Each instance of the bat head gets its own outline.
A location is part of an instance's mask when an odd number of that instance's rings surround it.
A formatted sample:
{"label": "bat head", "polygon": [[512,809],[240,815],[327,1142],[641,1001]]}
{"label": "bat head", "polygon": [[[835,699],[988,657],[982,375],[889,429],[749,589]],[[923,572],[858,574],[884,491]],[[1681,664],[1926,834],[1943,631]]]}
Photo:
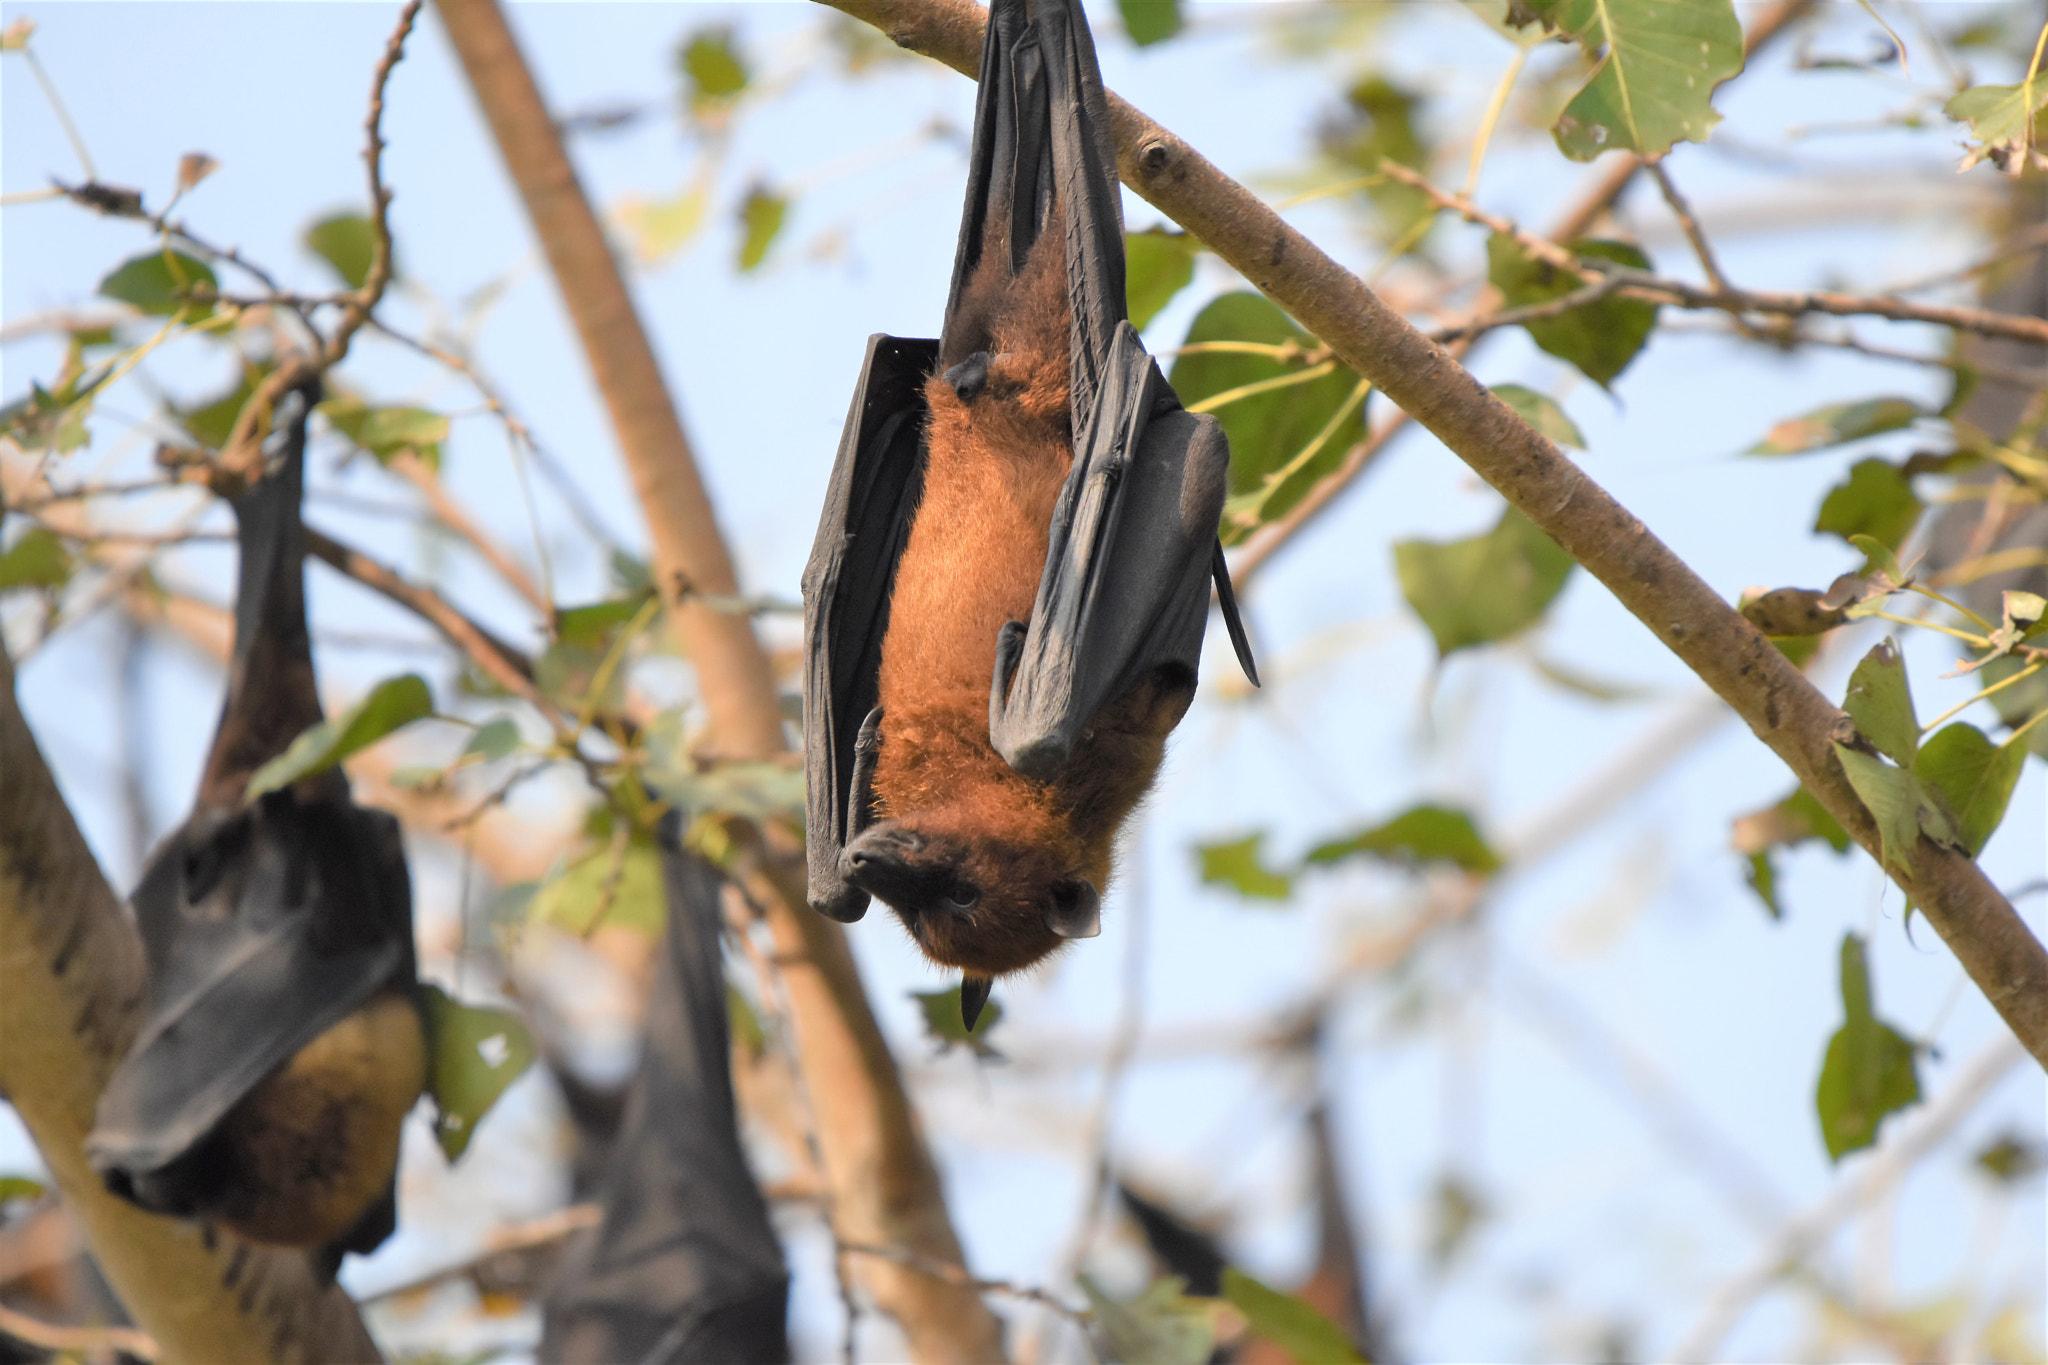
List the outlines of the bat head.
{"label": "bat head", "polygon": [[945,810],[877,822],[846,846],[840,861],[841,878],[888,904],[930,959],[987,978],[1022,969],[1052,953],[1068,939],[1094,936],[1100,929],[1100,892],[1080,866],[1079,846],[1057,825],[1032,838],[994,834]]}

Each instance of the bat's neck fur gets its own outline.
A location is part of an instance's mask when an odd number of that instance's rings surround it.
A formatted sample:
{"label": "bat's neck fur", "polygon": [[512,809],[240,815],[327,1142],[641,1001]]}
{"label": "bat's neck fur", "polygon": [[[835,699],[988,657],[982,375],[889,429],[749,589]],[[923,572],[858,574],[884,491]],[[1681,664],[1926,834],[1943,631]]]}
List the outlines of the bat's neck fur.
{"label": "bat's neck fur", "polygon": [[968,872],[986,887],[976,937],[990,950],[954,964],[982,971],[1012,970],[1048,953],[1059,942],[1042,926],[1040,900],[1051,883],[1075,876],[1105,888],[1115,833],[1152,783],[1178,705],[1162,729],[1149,696],[1112,703],[1059,776],[1045,784],[1014,773],[989,743],[989,698],[998,634],[1006,621],[1029,621],[1044,566],[1053,508],[1073,460],[1069,410],[1070,322],[1061,216],[1056,207],[1018,273],[1010,275],[1008,244],[992,234],[949,322],[943,369],[983,350],[989,354],[986,383],[965,400],[941,372],[926,383],[930,420],[923,496],[897,574],[879,678],[884,721],[874,783],[879,814],[925,832],[961,836],[977,849]]}
{"label": "bat's neck fur", "polygon": [[303,485],[303,440],[293,442],[289,454],[233,502],[239,528],[240,556],[235,614],[235,641],[223,710],[201,784],[199,804],[210,808],[239,807],[248,779],[259,766],[280,754],[299,733],[322,719],[310,649],[303,582],[304,532],[300,509]]}

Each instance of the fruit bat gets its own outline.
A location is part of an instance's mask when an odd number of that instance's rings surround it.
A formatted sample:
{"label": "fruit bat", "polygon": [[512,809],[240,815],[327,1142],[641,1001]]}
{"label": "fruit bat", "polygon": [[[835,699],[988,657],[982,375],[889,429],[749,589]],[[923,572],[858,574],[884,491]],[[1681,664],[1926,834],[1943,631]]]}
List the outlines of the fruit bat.
{"label": "fruit bat", "polygon": [[256,480],[232,500],[241,544],[233,646],[226,697],[191,816],[151,853],[131,901],[149,972],[146,1021],[101,1096],[86,1154],[110,1190],[153,1212],[216,1222],[252,1242],[313,1249],[330,1276],[345,1252],[368,1252],[392,1233],[401,1122],[423,1089],[426,1048],[417,1004],[409,879],[396,820],[354,805],[339,768],[246,801],[251,775],[321,717],[305,613],[301,508],[306,427],[320,387],[311,379],[279,399]]}
{"label": "fruit bat", "polygon": [[871,337],[805,576],[809,903],[842,923],[860,919],[872,895],[888,903],[930,960],[963,969],[962,1009],[971,1028],[994,976],[1028,967],[1070,939],[1095,935],[1116,832],[1155,779],[1165,739],[1192,699],[1212,577],[1241,666],[1257,682],[1217,538],[1229,456],[1216,419],[1185,412],[1127,320],[1120,196],[1104,92],[1079,0],[995,1],[987,24],[962,226],[940,340]]}
{"label": "fruit bat", "polygon": [[678,846],[679,821],[672,815],[660,829],[670,925],[649,998],[644,1047],[603,1198],[604,1214],[591,1244],[568,1257],[546,1304],[539,1359],[566,1365],[686,1365],[701,1361],[785,1362],[790,1358],[785,1332],[788,1272],[762,1197],[747,1165],[738,1137],[730,1072],[727,989],[720,962],[721,878],[714,867]]}

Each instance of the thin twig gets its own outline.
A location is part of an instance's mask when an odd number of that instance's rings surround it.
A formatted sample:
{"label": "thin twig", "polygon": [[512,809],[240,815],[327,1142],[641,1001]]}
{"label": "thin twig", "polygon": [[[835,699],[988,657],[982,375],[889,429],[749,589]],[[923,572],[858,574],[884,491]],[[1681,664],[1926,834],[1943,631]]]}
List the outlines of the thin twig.
{"label": "thin twig", "polygon": [[1695,254],[1710,284],[1717,289],[1725,290],[1730,287],[1692,209],[1679,190],[1661,160],[1648,162],[1648,168]]}
{"label": "thin twig", "polygon": [[532,1220],[503,1229],[488,1238],[484,1247],[463,1260],[360,1296],[357,1301],[363,1307],[420,1292],[460,1278],[472,1277],[494,1258],[510,1253],[530,1251],[557,1245],[582,1230],[597,1227],[602,1220],[602,1208],[592,1202],[570,1206]]}
{"label": "thin twig", "polygon": [[401,452],[387,466],[401,476],[421,494],[435,518],[448,530],[467,542],[516,592],[545,617],[551,615],[550,604],[520,565],[478,525],[452,497],[436,472],[412,451]]}
{"label": "thin twig", "polygon": [[364,157],[369,195],[373,254],[363,285],[345,307],[343,316],[325,345],[322,368],[332,368],[346,356],[352,338],[380,301],[393,273],[393,254],[388,212],[393,195],[382,179],[382,154],[386,145],[381,130],[387,84],[402,55],[423,0],[407,0],[374,73],[364,126],[366,142]]}
{"label": "thin twig", "polygon": [[937,1261],[906,1247],[834,1241],[839,1253],[877,1257],[980,1294],[996,1294],[1041,1305],[1061,1314],[1085,1329],[1092,1320],[1085,1311],[1074,1307],[1048,1291],[1032,1286],[1022,1286],[1006,1280],[977,1278],[960,1265]]}
{"label": "thin twig", "polygon": [[117,1352],[148,1362],[158,1360],[157,1343],[146,1333],[126,1327],[70,1327],[45,1323],[0,1303],[0,1335],[11,1337],[30,1346],[55,1353],[90,1355],[108,1352]]}

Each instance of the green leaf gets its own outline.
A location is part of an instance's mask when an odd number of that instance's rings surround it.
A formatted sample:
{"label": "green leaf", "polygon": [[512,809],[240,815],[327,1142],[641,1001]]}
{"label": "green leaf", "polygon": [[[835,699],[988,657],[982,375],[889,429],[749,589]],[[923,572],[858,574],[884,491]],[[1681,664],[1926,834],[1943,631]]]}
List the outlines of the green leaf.
{"label": "green leaf", "polygon": [[[1222,535],[1226,544],[1236,543],[1263,519],[1281,516],[1342,461],[1343,454],[1364,435],[1363,409],[1354,396],[1358,376],[1332,361],[1328,370],[1308,380],[1230,400],[1213,409],[1230,443],[1230,488],[1233,493],[1259,495],[1248,522],[1227,509]],[[1177,393],[1190,409],[1250,385],[1304,374],[1309,353],[1320,350],[1318,342],[1295,326],[1277,306],[1256,293],[1236,292],[1214,299],[1198,314],[1186,337],[1187,343],[1239,342],[1300,348],[1301,361],[1284,361],[1261,355],[1210,353],[1183,354],[1173,364],[1170,379]],[[1281,485],[1268,487],[1271,477],[1281,476]]]}
{"label": "green leaf", "polygon": [[1493,386],[1492,392],[1510,407],[1531,427],[1554,443],[1585,450],[1585,441],[1582,433],[1554,400],[1522,385],[1509,383]]}
{"label": "green leaf", "polygon": [[1654,158],[1667,152],[1678,140],[1704,141],[1720,117],[1709,102],[1714,88],[1743,69],[1743,34],[1731,0],[1522,0],[1523,11],[1576,41],[1597,63],[1586,84],[1568,103],[1553,130],[1559,149],[1572,160],[1589,161],[1606,151],[1623,150]]}
{"label": "green leaf", "polygon": [[1901,657],[1890,639],[1876,645],[1852,672],[1842,706],[1864,736],[1881,752],[1904,767],[1911,765],[1918,746],[1919,729]]}
{"label": "green leaf", "polygon": [[719,813],[753,820],[782,819],[801,822],[805,803],[805,774],[782,764],[763,762],[726,762],[702,771],[681,765],[648,765],[647,780],[671,803],[699,813]]}
{"label": "green leaf", "polygon": [[1822,841],[1838,854],[1847,852],[1852,843],[1850,835],[1804,786],[1796,786],[1790,794],[1773,805],[1739,818],[1733,824],[1733,843],[1738,852],[1748,853],[1772,847],[1793,847],[1810,840]]}
{"label": "green leaf", "polygon": [[1573,567],[1573,559],[1517,510],[1509,507],[1492,530],[1475,537],[1451,542],[1403,541],[1394,545],[1397,573],[1405,599],[1430,630],[1441,655],[1510,638],[1533,625],[1561,591]]}
{"label": "green leaf", "polygon": [[993,1059],[1002,1055],[988,1043],[989,1036],[1004,1014],[1000,1006],[992,997],[986,1002],[971,1033],[964,1022],[960,988],[956,987],[930,992],[907,992],[919,1004],[928,1037],[940,1044],[939,1052],[948,1051],[955,1046],[966,1046],[979,1057]]}
{"label": "green leaf", "polygon": [[1817,533],[1833,533],[1847,541],[1855,535],[1864,535],[1897,549],[1917,522],[1924,507],[1904,473],[1896,466],[1881,459],[1866,459],[1854,464],[1847,481],[1831,490],[1825,497],[1813,529]]}
{"label": "green leaf", "polygon": [[750,78],[747,67],[735,46],[730,27],[717,26],[696,30],[685,39],[678,52],[678,66],[685,80],[687,101],[692,111],[701,114],[717,111],[728,105],[747,88]]}
{"label": "green leaf", "polygon": [[666,925],[666,899],[659,852],[648,839],[629,838],[622,853],[615,852],[608,842],[592,848],[545,879],[530,901],[529,912],[534,921],[552,924],[578,936],[588,936],[604,925],[612,925],[657,937]]}
{"label": "green leaf", "polygon": [[1377,72],[1368,72],[1352,83],[1338,115],[1324,124],[1318,138],[1323,153],[1340,166],[1363,174],[1365,192],[1379,220],[1379,228],[1385,239],[1406,242],[1434,217],[1435,207],[1425,192],[1381,175],[1381,162],[1387,159],[1417,171],[1427,170],[1433,152],[1422,131],[1422,94]]}
{"label": "green leaf", "polygon": [[346,712],[311,726],[294,739],[285,752],[261,767],[251,778],[244,798],[251,801],[264,794],[324,771],[404,726],[432,715],[432,698],[425,680],[415,673],[382,681]]}
{"label": "green leaf", "polygon": [[1944,107],[1944,113],[1953,121],[1967,123],[1978,144],[1966,154],[1959,169],[1966,170],[1988,158],[2000,169],[2017,173],[2026,166],[2027,154],[2042,137],[2040,111],[2048,102],[2048,75],[2037,75],[2032,81],[2018,85],[1979,85],[1958,93]]}
{"label": "green leaf", "polygon": [[577,607],[559,608],[556,613],[554,634],[557,641],[601,650],[608,648],[615,633],[635,617],[653,594],[651,586],[626,596],[613,598]]}
{"label": "green leaf", "polygon": [[374,259],[375,237],[373,226],[367,217],[358,213],[346,212],[330,216],[308,227],[303,236],[303,244],[332,268],[340,279],[353,289],[363,289]]}
{"label": "green leaf", "polygon": [[707,187],[700,182],[673,198],[652,201],[636,200],[621,204],[617,212],[633,240],[636,253],[642,262],[650,265],[659,264],[691,241],[702,226],[709,203]]}
{"label": "green leaf", "polygon": [[1121,1302],[1109,1298],[1087,1274],[1078,1276],[1111,1359],[1130,1365],[1206,1365],[1214,1348],[1214,1332],[1209,1305],[1184,1295],[1184,1281],[1171,1275],[1155,1281],[1135,1299]]}
{"label": "green leaf", "polygon": [[449,418],[421,408],[406,406],[370,407],[356,394],[341,392],[321,402],[317,409],[338,432],[386,466],[400,454],[411,450],[430,469],[439,469],[442,443],[449,437]]}
{"label": "green leaf", "polygon": [[57,589],[67,585],[73,571],[73,562],[61,539],[47,527],[36,525],[26,530],[0,556],[0,591],[25,587]]}
{"label": "green leaf", "polygon": [[496,761],[507,757],[517,749],[521,742],[521,734],[516,722],[508,717],[500,717],[478,727],[463,751],[464,758],[473,755],[486,762]]}
{"label": "green leaf", "polygon": [[240,413],[259,385],[274,367],[267,363],[245,363],[236,384],[220,396],[190,408],[173,408],[173,412],[180,425],[201,445],[216,452],[226,446]]}
{"label": "green leaf", "polygon": [[1469,872],[1488,876],[1501,868],[1502,862],[1464,811],[1423,803],[1379,825],[1335,841],[1327,842],[1311,850],[1304,860],[1307,865],[1324,865],[1365,854],[1405,863],[1449,862]]}
{"label": "green leaf", "polygon": [[1192,281],[1199,245],[1191,235],[1156,226],[1145,231],[1126,234],[1126,278],[1128,315],[1133,327],[1142,331],[1181,290]]}
{"label": "green leaf", "polygon": [[0,409],[0,435],[13,440],[25,454],[52,450],[65,454],[85,444],[89,438],[84,419],[91,411],[99,384],[104,382],[105,373],[80,394],[73,383],[61,384],[54,393],[31,381],[30,394]]}
{"label": "green leaf", "polygon": [[217,292],[217,278],[205,263],[167,247],[131,258],[101,280],[97,290],[101,295],[127,303],[146,315],[165,316],[182,313],[189,322],[212,315],[212,302],[191,302],[194,292]]}
{"label": "green leaf", "polygon": [[1769,849],[1765,847],[1748,855],[1747,883],[1757,895],[1773,920],[1782,920],[1784,916],[1783,908],[1777,896],[1776,885],[1776,868]]}
{"label": "green leaf", "polygon": [[[1570,363],[1605,388],[1610,385],[1642,349],[1656,324],[1658,305],[1612,295],[1574,308],[1560,315],[1523,324],[1526,331],[1541,349]],[[1505,233],[1495,233],[1488,241],[1489,281],[1500,290],[1508,307],[1532,306],[1563,298],[1585,287],[1585,280],[1526,254],[1519,242]],[[1640,270],[1650,269],[1650,261],[1640,249],[1627,243],[1586,238],[1567,245],[1580,258],[1609,261]]]}
{"label": "green leaf", "polygon": [[1178,0],[1118,0],[1120,12],[1128,35],[1136,46],[1145,47],[1173,37],[1184,27]]}
{"label": "green leaf", "polygon": [[430,1054],[428,1089],[437,1107],[436,1136],[449,1162],[463,1156],[480,1121],[508,1086],[527,1068],[537,1053],[523,1021],[507,1010],[463,1004],[436,986],[424,983],[420,988],[426,1014]]}
{"label": "green leaf", "polygon": [[20,1175],[0,1175],[0,1206],[17,1201],[33,1201],[41,1199],[48,1191],[48,1185],[42,1180]]}
{"label": "green leaf", "polygon": [[740,210],[743,238],[738,257],[738,267],[742,273],[752,272],[761,265],[784,223],[789,205],[787,199],[758,184],[749,193]]}
{"label": "green leaf", "polygon": [[1298,1296],[1281,1293],[1233,1267],[1226,1267],[1223,1274],[1224,1298],[1243,1315],[1251,1331],[1277,1345],[1303,1365],[1364,1365],[1363,1359],[1344,1330]]}
{"label": "green leaf", "polygon": [[1881,759],[1838,743],[1833,746],[1850,784],[1878,825],[1883,861],[1887,866],[1903,869],[1908,865],[1911,851],[1923,829],[1937,841],[1954,843],[1957,837],[1946,817],[1930,802],[1922,786],[1909,771],[1889,765]]}
{"label": "green leaf", "polygon": [[2022,768],[2026,750],[2016,745],[1996,746],[1973,726],[1960,722],[1944,727],[1921,748],[1913,764],[1915,776],[1937,794],[1951,816],[1963,850],[1975,858],[2002,820]]}
{"label": "green leaf", "polygon": [[1897,1030],[1876,1018],[1864,942],[1854,933],[1846,935],[1841,946],[1841,985],[1845,1022],[1828,1042],[1816,1093],[1816,1106],[1826,1147],[1833,1160],[1872,1144],[1885,1117],[1920,1100],[1913,1045]]}
{"label": "green leaf", "polygon": [[1196,846],[1200,879],[1204,884],[1228,886],[1246,899],[1284,901],[1292,894],[1292,881],[1289,875],[1266,868],[1262,860],[1261,851],[1265,833],[1255,832],[1240,839]]}
{"label": "green leaf", "polygon": [[1765,437],[1744,453],[1752,455],[1773,456],[1801,454],[1854,442],[1878,434],[1904,429],[1928,413],[1920,404],[1900,397],[1883,397],[1826,406],[1775,425]]}
{"label": "green leaf", "polygon": [[2006,1132],[1979,1150],[1972,1160],[1974,1165],[2000,1184],[2016,1183],[2048,1166],[2048,1147],[2013,1132]]}

